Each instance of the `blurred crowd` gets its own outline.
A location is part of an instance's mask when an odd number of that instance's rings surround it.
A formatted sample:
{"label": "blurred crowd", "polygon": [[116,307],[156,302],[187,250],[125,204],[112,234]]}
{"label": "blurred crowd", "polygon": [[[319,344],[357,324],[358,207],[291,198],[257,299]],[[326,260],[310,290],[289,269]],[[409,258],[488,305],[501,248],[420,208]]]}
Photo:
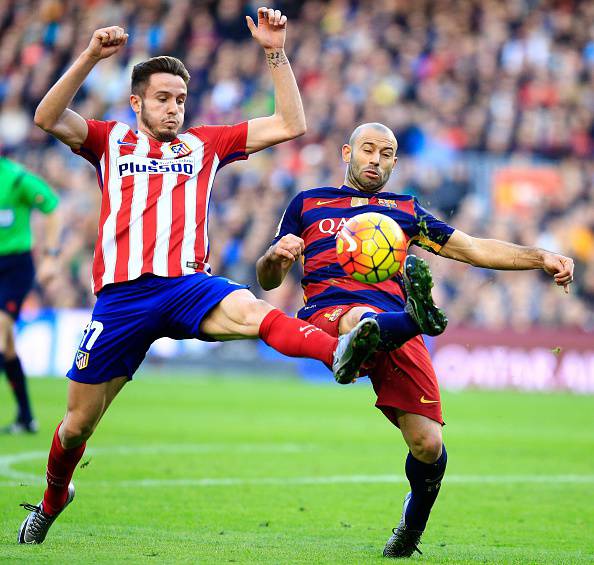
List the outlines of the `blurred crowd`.
{"label": "blurred crowd", "polygon": [[[430,260],[437,280],[435,293],[454,324],[524,328],[537,324],[594,329],[594,3],[586,0],[423,0],[315,1],[275,3],[290,17],[286,49],[301,89],[308,125],[308,134],[223,169],[215,181],[210,209],[211,264],[215,272],[253,285],[255,291],[290,312],[301,306],[298,272],[273,293],[261,293],[255,283],[254,262],[268,246],[287,201],[298,191],[316,186],[341,184],[345,173],[339,150],[357,123],[379,120],[394,130],[399,142],[399,161],[388,189],[413,194],[437,216],[469,234],[535,245],[572,256],[576,261],[576,281],[567,297],[540,272],[490,272],[437,258]],[[246,31],[245,14],[254,15],[259,3],[242,1],[132,0],[3,0],[0,4],[0,146],[3,152],[45,177],[62,196],[64,268],[59,278],[46,289],[37,289],[29,303],[67,308],[91,305],[90,272],[100,198],[93,168],[34,126],[31,119],[38,101],[78,54],[85,48],[95,28],[118,24],[131,35],[124,52],[97,65],[71,106],[83,116],[136,123],[128,104],[130,71],[134,64],[157,53],[179,56],[191,72],[185,125],[231,123],[271,113],[274,104],[270,78],[261,50]],[[546,175],[546,183],[528,185],[536,170]]]}

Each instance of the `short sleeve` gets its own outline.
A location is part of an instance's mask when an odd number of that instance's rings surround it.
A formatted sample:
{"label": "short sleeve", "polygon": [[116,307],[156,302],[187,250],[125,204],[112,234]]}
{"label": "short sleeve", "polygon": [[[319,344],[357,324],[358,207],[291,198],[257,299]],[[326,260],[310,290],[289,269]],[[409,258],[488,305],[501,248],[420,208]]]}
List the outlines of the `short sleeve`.
{"label": "short sleeve", "polygon": [[412,243],[417,245],[422,248],[433,253],[438,254],[441,249],[447,242],[455,229],[444,222],[438,219],[422,207],[421,207],[416,198],[414,200],[414,208],[418,233],[412,239]]}
{"label": "short sleeve", "polygon": [[219,168],[235,161],[248,159],[246,150],[248,127],[248,121],[229,126],[202,126],[198,128],[193,128],[189,131],[195,130],[200,137],[206,136],[214,146],[216,154],[219,160]]}
{"label": "short sleeve", "polygon": [[80,155],[97,167],[99,164],[106,150],[110,122],[89,119],[85,119],[88,129],[87,137],[81,147],[73,152]]}
{"label": "short sleeve", "polygon": [[59,203],[59,199],[57,195],[45,181],[38,177],[25,171],[17,180],[14,187],[19,191],[22,196],[23,201],[32,208],[37,209],[46,214],[53,212]]}
{"label": "short sleeve", "polygon": [[302,233],[302,219],[303,197],[303,193],[299,193],[288,205],[280,221],[274,238],[271,244],[274,244],[284,236],[288,234],[292,234],[300,237]]}

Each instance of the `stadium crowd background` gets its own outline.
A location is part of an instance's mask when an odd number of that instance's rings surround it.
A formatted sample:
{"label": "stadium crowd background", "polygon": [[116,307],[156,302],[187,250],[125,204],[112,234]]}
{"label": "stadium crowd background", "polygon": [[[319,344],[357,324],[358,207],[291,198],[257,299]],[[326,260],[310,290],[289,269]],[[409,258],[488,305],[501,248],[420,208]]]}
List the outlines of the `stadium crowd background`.
{"label": "stadium crowd background", "polygon": [[[455,324],[524,329],[533,325],[594,329],[594,272],[594,3],[586,1],[484,0],[337,0],[274,3],[289,16],[287,50],[300,86],[308,123],[307,135],[222,170],[215,181],[210,208],[211,264],[215,273],[253,284],[256,291],[254,264],[271,239],[286,203],[295,192],[317,186],[341,184],[344,172],[339,150],[357,123],[380,120],[394,130],[399,141],[399,161],[389,189],[415,194],[437,216],[470,234],[536,245],[572,256],[576,261],[576,282],[567,298],[539,272],[495,273],[440,259],[431,260],[437,282],[435,294]],[[33,125],[32,118],[37,103],[76,55],[86,47],[94,28],[115,24],[124,26],[131,36],[123,53],[100,63],[87,80],[72,107],[87,117],[135,122],[128,101],[131,65],[157,53],[179,56],[191,72],[185,125],[231,123],[269,113],[273,106],[271,84],[261,49],[251,40],[243,16],[254,13],[260,2],[171,0],[113,1],[4,0],[0,5],[0,150],[46,178],[62,195],[64,269],[52,285],[31,295],[28,306],[68,307],[91,306],[90,271],[100,199],[93,168]],[[550,191],[528,197],[513,193],[520,206],[501,206],[494,197],[497,173],[509,166],[534,166],[545,167]],[[297,272],[290,280],[266,297],[289,312],[301,305]]]}

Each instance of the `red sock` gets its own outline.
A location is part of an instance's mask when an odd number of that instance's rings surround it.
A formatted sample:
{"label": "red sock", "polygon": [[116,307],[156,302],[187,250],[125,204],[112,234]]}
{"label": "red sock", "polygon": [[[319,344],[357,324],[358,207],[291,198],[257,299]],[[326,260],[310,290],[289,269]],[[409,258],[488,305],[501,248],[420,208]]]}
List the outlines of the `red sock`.
{"label": "red sock", "polygon": [[49,455],[46,476],[48,486],[44,494],[43,505],[43,510],[48,514],[53,515],[60,512],[66,502],[68,494],[68,487],[74,471],[84,452],[86,444],[70,449],[64,449],[61,444],[58,434],[61,422],[55,431]]}
{"label": "red sock", "polygon": [[276,308],[268,313],[262,322],[259,329],[259,336],[267,344],[284,355],[292,357],[308,357],[322,361],[328,366],[332,366],[333,354],[338,340],[315,326],[297,318],[291,318]]}

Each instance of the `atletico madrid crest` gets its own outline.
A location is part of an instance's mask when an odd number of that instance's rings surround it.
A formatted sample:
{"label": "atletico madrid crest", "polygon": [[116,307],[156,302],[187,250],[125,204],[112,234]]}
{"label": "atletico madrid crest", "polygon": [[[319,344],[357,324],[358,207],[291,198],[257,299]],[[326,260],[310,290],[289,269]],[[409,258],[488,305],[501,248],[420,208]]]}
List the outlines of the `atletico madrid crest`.
{"label": "atletico madrid crest", "polygon": [[173,152],[176,158],[178,158],[184,156],[188,154],[192,151],[190,147],[184,142],[183,141],[176,144],[170,146],[171,151]]}
{"label": "atletico madrid crest", "polygon": [[75,364],[78,369],[81,370],[85,369],[88,365],[89,359],[89,353],[85,351],[78,349],[75,358]]}

